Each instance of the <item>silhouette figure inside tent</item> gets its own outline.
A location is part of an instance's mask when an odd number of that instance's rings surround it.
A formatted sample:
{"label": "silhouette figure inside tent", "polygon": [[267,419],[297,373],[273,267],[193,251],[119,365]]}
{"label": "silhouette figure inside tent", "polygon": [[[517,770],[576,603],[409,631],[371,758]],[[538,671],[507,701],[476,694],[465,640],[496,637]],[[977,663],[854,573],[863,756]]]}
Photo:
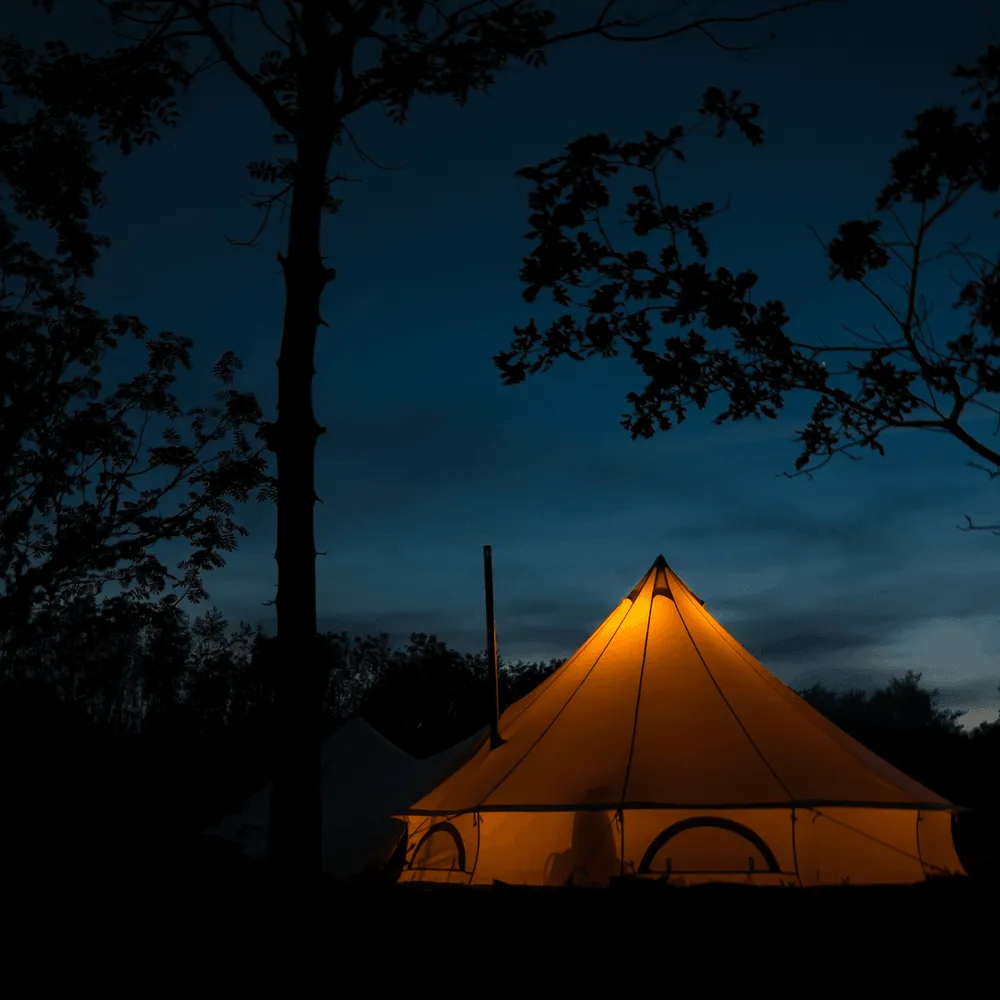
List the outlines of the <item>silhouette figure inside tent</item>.
{"label": "silhouette figure inside tent", "polygon": [[[614,833],[616,810],[596,809],[580,809],[575,813],[571,844],[567,850],[549,855],[546,865],[545,885],[606,885],[609,879],[620,874],[621,863]],[[616,796],[609,788],[601,787],[588,790],[585,801],[596,804],[615,802]]]}

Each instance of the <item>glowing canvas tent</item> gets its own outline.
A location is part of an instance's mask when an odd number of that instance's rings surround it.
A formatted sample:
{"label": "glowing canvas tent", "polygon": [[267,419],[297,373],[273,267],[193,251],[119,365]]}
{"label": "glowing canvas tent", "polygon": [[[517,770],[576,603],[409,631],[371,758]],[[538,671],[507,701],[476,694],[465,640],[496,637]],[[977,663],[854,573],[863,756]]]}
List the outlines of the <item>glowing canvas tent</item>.
{"label": "glowing canvas tent", "polygon": [[[481,733],[438,755],[424,760],[415,759],[382,736],[362,718],[354,717],[325,741],[322,754],[323,871],[346,880],[363,873],[370,866],[386,862],[406,828],[394,815],[437,784],[466,759],[483,737]],[[250,798],[241,812],[230,816],[207,833],[238,844],[246,856],[261,860],[265,856],[271,786],[265,786]]]}
{"label": "glowing canvas tent", "polygon": [[625,600],[561,668],[503,714],[499,727],[506,744],[492,750],[486,741],[466,763],[408,809],[408,862],[402,881],[536,884],[605,883],[620,874],[668,877],[678,883],[721,881],[778,884],[912,882],[936,873],[964,873],[952,844],[950,803],[914,781],[843,733],[774,677],[717,623],[660,556]]}

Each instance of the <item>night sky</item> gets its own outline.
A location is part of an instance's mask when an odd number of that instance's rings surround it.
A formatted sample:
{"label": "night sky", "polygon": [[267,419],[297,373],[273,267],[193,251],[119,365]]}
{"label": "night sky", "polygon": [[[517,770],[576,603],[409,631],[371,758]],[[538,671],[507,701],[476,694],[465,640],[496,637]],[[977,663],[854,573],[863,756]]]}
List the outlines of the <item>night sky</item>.
{"label": "night sky", "polygon": [[[428,632],[465,651],[484,646],[481,545],[494,545],[499,650],[507,659],[563,657],[577,647],[661,553],[731,633],[785,681],[872,682],[913,667],[972,723],[995,717],[998,698],[1000,537],[956,530],[965,517],[1000,519],[995,483],[966,465],[972,456],[951,440],[913,431],[886,437],[887,457],[835,461],[812,480],[782,478],[797,457],[795,408],[776,423],[713,427],[707,413],[652,441],[632,441],[619,424],[627,391],[641,387],[629,360],[565,362],[517,387],[503,387],[491,359],[532,314],[542,324],[557,314],[549,303],[524,304],[517,270],[526,251],[527,186],[513,172],[554,155],[581,133],[606,131],[621,139],[691,121],[706,86],[737,87],[761,105],[766,144],[754,149],[734,135],[718,142],[708,133],[687,145],[688,163],[664,167],[663,179],[680,204],[731,197],[731,209],[708,227],[713,264],[760,274],[757,299],[783,298],[795,332],[836,339],[843,324],[869,330],[884,318],[858,287],[831,282],[811,224],[828,240],[840,221],[869,215],[903,130],[925,106],[959,99],[951,68],[978,56],[990,37],[981,0],[855,0],[774,20],[775,42],[742,58],[694,35],[646,46],[587,42],[552,51],[545,71],[517,68],[464,109],[424,99],[401,130],[371,111],[353,123],[365,151],[398,171],[376,171],[348,156],[334,167],[363,179],[338,191],[348,202],[325,226],[325,247],[339,277],[326,294],[316,379],[317,417],[328,428],[318,447],[317,541],[320,627],[358,634]],[[246,238],[259,222],[242,197],[253,188],[244,165],[272,154],[266,116],[221,69],[182,99],[183,123],[158,146],[127,159],[105,154],[110,202],[97,224],[114,241],[94,284],[94,303],[109,311],[135,311],[154,329],[171,329],[197,340],[199,371],[184,394],[192,404],[208,389],[210,361],[231,348],[246,361],[245,382],[272,413],[283,290],[275,253],[284,243],[280,224],[254,250],[231,247],[225,237]],[[263,507],[248,510],[253,535],[208,583],[213,603],[235,621],[273,623],[273,512]],[[948,267],[927,274],[940,337],[957,321]],[[997,247],[978,215],[967,214],[954,225]],[[740,13],[759,4],[735,0],[715,7]]]}

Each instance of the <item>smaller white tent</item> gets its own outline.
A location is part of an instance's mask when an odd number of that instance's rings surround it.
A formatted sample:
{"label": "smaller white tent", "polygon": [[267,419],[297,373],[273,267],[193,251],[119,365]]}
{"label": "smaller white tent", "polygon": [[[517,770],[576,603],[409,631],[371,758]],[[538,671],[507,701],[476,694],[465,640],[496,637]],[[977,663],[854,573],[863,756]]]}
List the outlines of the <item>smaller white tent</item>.
{"label": "smaller white tent", "polygon": [[[328,738],[322,750],[323,871],[345,880],[361,875],[369,865],[385,862],[407,827],[397,816],[406,814],[410,805],[438,785],[475,752],[486,733],[481,732],[436,756],[419,761],[391,743],[360,717],[355,717]],[[241,813],[231,815],[205,832],[237,844],[248,858],[263,859],[266,851],[270,788],[269,784],[250,797]]]}

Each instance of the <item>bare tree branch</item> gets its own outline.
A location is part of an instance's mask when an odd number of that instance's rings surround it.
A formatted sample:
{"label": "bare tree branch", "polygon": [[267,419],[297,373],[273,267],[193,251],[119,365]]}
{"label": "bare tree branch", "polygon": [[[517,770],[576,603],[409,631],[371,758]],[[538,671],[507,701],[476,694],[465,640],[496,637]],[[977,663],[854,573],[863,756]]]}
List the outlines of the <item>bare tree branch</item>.
{"label": "bare tree branch", "polygon": [[995,535],[1000,536],[1000,524],[976,525],[970,516],[964,515],[967,523],[966,526],[958,525],[959,530],[966,531],[989,531]]}
{"label": "bare tree branch", "polygon": [[268,112],[275,123],[287,133],[295,134],[296,123],[294,118],[277,100],[272,92],[260,82],[254,74],[245,67],[235,51],[212,20],[211,13],[212,9],[195,0],[177,0],[176,5],[197,23],[200,30],[216,49],[220,58],[238,80],[244,84],[257,98]]}
{"label": "bare tree branch", "polygon": [[[597,21],[593,26],[554,35],[546,41],[547,45],[596,34],[609,40],[627,42],[646,42],[675,37],[690,32],[700,32],[709,36],[715,45],[726,47],[710,34],[713,27],[728,25],[747,25],[799,9],[804,9],[828,2],[843,3],[849,0],[801,0],[776,6],[748,15],[699,17],[678,26],[649,34],[637,35],[612,34],[613,29],[636,28],[662,18],[664,14],[641,18],[623,18],[607,21],[608,16],[620,0],[609,0],[599,15]],[[761,42],[743,47],[731,47],[731,51],[745,52],[758,47]],[[669,13],[676,13],[682,6]]]}

